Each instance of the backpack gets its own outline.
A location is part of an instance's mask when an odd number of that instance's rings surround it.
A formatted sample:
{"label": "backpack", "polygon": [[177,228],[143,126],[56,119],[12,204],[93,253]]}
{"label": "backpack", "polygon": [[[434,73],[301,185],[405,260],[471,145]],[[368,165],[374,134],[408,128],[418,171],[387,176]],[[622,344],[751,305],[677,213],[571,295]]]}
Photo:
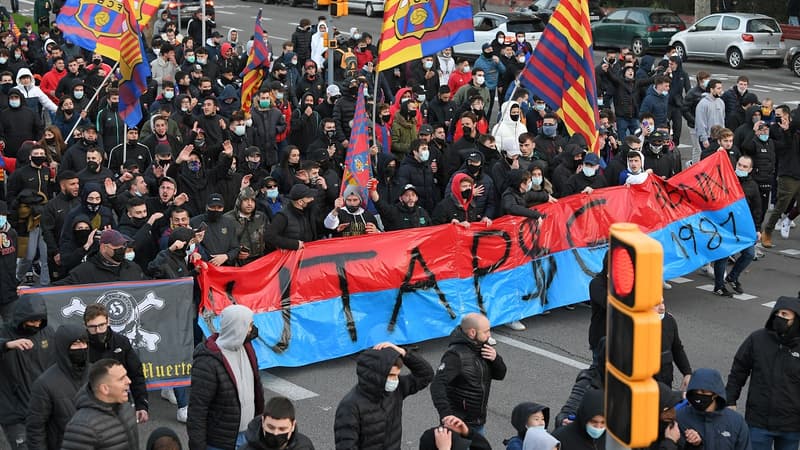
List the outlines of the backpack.
{"label": "backpack", "polygon": [[345,47],[344,49],[340,48],[338,50],[341,54],[340,68],[345,72],[345,77],[351,77],[355,76],[359,69],[357,59],[355,55],[350,48]]}

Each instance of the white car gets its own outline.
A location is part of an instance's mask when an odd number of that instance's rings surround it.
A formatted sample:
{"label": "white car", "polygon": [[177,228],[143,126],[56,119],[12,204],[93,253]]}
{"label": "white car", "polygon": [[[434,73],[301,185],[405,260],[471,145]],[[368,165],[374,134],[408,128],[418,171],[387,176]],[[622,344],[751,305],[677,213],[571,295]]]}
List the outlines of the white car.
{"label": "white car", "polygon": [[725,61],[734,69],[741,68],[746,61],[761,60],[771,67],[782,67],[786,54],[786,47],[781,29],[776,20],[768,16],[757,14],[735,13],[718,13],[704,17],[687,29],[673,35],[670,41],[684,61],[691,58],[698,58]]}
{"label": "white car", "polygon": [[478,12],[473,19],[475,41],[462,43],[454,46],[454,54],[477,57],[482,53],[482,44],[491,42],[495,39],[497,32],[501,31],[505,34],[507,43],[514,42],[516,32],[524,32],[526,40],[533,48],[537,44],[546,25],[539,17],[520,14],[501,14],[490,12]]}

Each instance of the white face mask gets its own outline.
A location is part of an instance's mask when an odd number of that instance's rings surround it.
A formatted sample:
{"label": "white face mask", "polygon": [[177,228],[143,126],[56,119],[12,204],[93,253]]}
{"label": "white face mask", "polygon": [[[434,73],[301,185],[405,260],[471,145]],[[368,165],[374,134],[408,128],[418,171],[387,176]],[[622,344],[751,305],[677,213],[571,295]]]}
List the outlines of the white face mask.
{"label": "white face mask", "polygon": [[530,180],[527,184],[526,191],[531,191],[533,186],[533,182],[531,181]]}
{"label": "white face mask", "polygon": [[484,82],[484,76],[475,76],[475,80],[478,85],[482,85]]}
{"label": "white face mask", "polygon": [[665,313],[662,313],[658,314],[660,320],[663,320],[665,316]]}
{"label": "white face mask", "polygon": [[429,158],[430,154],[429,150],[423,150],[419,152],[419,158],[421,162],[426,162]]}
{"label": "white face mask", "polygon": [[236,127],[235,125],[234,134],[236,134],[238,136],[243,136],[245,133],[245,129],[246,129],[245,125],[237,125]]}
{"label": "white face mask", "polygon": [[250,118],[245,121],[245,125],[249,127],[252,126],[253,122],[252,123],[252,118]]}
{"label": "white face mask", "polygon": [[385,391],[388,392],[393,392],[398,388],[399,384],[399,379],[389,379],[387,378],[385,385]]}
{"label": "white face mask", "polygon": [[135,252],[126,252],[125,255],[125,259],[128,261],[133,261],[135,258]]}

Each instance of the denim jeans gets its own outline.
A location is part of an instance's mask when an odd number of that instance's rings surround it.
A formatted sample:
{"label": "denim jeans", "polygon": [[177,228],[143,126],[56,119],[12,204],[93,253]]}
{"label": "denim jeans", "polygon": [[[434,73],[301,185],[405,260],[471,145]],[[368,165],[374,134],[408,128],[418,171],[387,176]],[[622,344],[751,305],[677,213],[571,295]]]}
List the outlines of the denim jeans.
{"label": "denim jeans", "polygon": [[629,118],[617,117],[617,128],[620,141],[624,139],[627,135],[632,134],[639,128],[640,124],[639,120],[635,118]]}
{"label": "denim jeans", "polygon": [[180,388],[174,388],[173,391],[175,395],[178,408],[180,408],[188,406],[188,393],[186,387],[182,387]]}
{"label": "denim jeans", "polygon": [[762,428],[750,427],[750,437],[752,450],[772,450],[774,445],[774,450],[797,450],[800,443],[800,432],[782,432],[770,431]]}
{"label": "denim jeans", "polygon": [[727,263],[727,257],[713,262],[714,278],[714,290],[716,290],[724,287],[724,283],[725,271]]}
{"label": "denim jeans", "polygon": [[36,258],[38,249],[38,258],[40,265],[40,277],[39,286],[48,286],[50,283],[50,277],[47,262],[47,247],[43,237],[41,227],[38,226],[29,231],[29,235],[27,248],[25,256],[21,259],[17,267],[17,279],[23,280],[27,272],[31,270],[32,265]]}
{"label": "denim jeans", "polygon": [[[755,256],[755,246],[752,246],[742,250],[740,256],[736,260],[733,267],[729,273],[728,278],[733,281],[738,281],[741,274],[749,265],[753,260]],[[715,285],[716,283],[716,265],[715,267]],[[724,273],[724,266],[722,270]]]}

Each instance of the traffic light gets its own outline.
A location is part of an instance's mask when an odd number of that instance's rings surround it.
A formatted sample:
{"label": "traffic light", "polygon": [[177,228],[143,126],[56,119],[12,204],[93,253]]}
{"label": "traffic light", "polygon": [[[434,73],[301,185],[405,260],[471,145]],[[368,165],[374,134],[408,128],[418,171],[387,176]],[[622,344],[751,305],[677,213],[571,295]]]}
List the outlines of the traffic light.
{"label": "traffic light", "polygon": [[659,242],[640,231],[637,225],[628,223],[612,224],[608,255],[610,259],[608,279],[606,386],[606,415],[607,429],[620,444],[632,448],[647,448],[658,438],[658,384],[652,377],[661,369],[661,321],[653,308],[662,301],[662,290],[663,250]]}
{"label": "traffic light", "polygon": [[330,5],[330,15],[334,17],[348,16],[348,5],[347,0],[331,0]]}

